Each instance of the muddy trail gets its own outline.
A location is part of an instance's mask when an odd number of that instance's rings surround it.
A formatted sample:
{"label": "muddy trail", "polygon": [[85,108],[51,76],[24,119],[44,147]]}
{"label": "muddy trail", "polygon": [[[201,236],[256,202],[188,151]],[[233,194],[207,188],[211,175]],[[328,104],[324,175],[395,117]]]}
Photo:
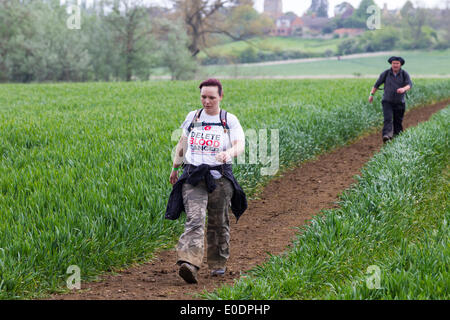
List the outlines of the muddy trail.
{"label": "muddy trail", "polygon": [[[249,201],[249,207],[236,225],[234,218],[230,219],[231,227],[231,245],[227,273],[223,278],[211,277],[205,262],[199,272],[199,284],[187,284],[178,276],[178,268],[175,263],[176,255],[174,249],[159,252],[152,261],[126,270],[114,275],[105,273],[98,282],[82,283],[81,290],[73,293],[52,296],[48,298],[52,300],[67,299],[71,300],[120,299],[199,299],[194,295],[205,290],[211,291],[225,283],[232,284],[240,275],[268,258],[268,253],[277,255],[288,249],[297,232],[297,227],[303,225],[322,209],[335,208],[339,194],[356,182],[353,177],[359,174],[362,167],[382,146],[380,130],[376,130],[358,139],[351,144],[334,150],[304,163],[299,167],[287,171],[280,177],[274,179],[265,187],[258,200]],[[404,120],[404,128],[416,125],[420,122],[428,120],[432,114],[444,108],[450,103],[450,99],[435,104],[416,108],[406,113]]]}

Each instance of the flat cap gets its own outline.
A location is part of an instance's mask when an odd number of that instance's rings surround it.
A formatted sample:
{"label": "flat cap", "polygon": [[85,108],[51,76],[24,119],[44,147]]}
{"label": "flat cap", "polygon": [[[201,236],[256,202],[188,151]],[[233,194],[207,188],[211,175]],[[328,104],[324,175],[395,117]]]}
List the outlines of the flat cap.
{"label": "flat cap", "polygon": [[403,64],[404,66],[405,60],[401,57],[397,56],[393,56],[389,58],[388,61],[390,65],[393,61],[399,61],[403,67]]}

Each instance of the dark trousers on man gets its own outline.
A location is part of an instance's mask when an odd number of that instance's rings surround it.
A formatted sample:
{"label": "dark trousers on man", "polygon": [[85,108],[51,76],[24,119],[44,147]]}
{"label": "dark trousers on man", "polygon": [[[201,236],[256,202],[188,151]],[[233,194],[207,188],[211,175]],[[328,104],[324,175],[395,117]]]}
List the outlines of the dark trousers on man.
{"label": "dark trousers on man", "polygon": [[382,132],[383,139],[384,141],[384,137],[391,139],[403,131],[402,123],[405,111],[405,103],[395,103],[384,101],[382,103],[383,108],[384,120],[384,124]]}

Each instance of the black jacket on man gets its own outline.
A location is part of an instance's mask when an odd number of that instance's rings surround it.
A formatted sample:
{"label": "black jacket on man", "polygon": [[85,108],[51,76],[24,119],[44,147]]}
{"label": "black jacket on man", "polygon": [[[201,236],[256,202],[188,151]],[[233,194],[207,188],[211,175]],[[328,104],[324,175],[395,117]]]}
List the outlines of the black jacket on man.
{"label": "black jacket on man", "polygon": [[405,94],[398,94],[397,89],[410,85],[412,88],[412,82],[410,77],[408,73],[401,68],[395,76],[391,68],[381,73],[379,77],[374,86],[377,90],[383,82],[384,84],[384,93],[382,101],[384,101],[395,104],[400,103],[405,103]]}
{"label": "black jacket on man", "polygon": [[222,172],[223,176],[232,182],[234,190],[231,202],[231,209],[236,218],[236,223],[247,208],[247,202],[245,194],[243,190],[236,180],[232,172],[232,168],[231,164],[225,164],[213,167],[205,164],[199,166],[189,165],[188,163],[184,169],[183,173],[174,185],[168,200],[165,216],[166,219],[173,220],[178,219],[183,211],[185,211],[182,194],[182,186],[185,182],[195,186],[204,179],[205,181],[208,192],[211,193],[216,187],[214,180],[210,172],[212,170],[216,170]]}

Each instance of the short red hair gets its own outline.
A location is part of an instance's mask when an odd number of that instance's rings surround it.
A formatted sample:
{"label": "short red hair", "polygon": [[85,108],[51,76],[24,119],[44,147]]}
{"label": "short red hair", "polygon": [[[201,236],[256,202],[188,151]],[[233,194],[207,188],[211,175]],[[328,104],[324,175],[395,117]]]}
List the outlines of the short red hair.
{"label": "short red hair", "polygon": [[211,78],[204,81],[200,84],[199,89],[201,90],[202,87],[207,86],[214,86],[218,87],[218,90],[219,96],[222,96],[222,91],[223,91],[221,82],[217,79],[213,78]]}

